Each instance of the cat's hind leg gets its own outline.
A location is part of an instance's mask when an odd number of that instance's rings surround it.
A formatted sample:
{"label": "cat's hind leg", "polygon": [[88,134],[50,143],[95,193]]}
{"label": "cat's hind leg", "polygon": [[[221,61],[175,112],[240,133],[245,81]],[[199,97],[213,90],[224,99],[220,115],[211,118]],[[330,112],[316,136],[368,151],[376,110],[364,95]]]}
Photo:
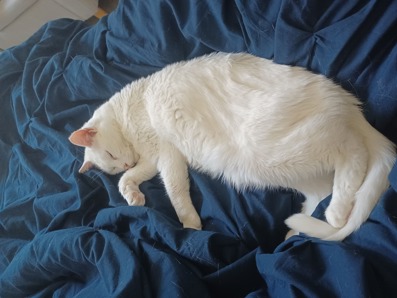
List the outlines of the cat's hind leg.
{"label": "cat's hind leg", "polygon": [[334,172],[326,173],[320,175],[316,175],[315,177],[309,178],[305,180],[300,180],[293,188],[299,191],[305,196],[305,200],[302,206],[302,213],[311,216],[314,211],[321,200],[322,200],[332,193],[332,189]]}
{"label": "cat's hind leg", "polygon": [[368,159],[368,151],[361,139],[357,136],[351,136],[344,144],[339,155],[337,156],[335,164],[335,170],[332,199],[325,213],[326,218],[329,224],[336,228],[340,228],[344,226],[348,219],[355,202],[356,193],[362,184],[367,171]]}

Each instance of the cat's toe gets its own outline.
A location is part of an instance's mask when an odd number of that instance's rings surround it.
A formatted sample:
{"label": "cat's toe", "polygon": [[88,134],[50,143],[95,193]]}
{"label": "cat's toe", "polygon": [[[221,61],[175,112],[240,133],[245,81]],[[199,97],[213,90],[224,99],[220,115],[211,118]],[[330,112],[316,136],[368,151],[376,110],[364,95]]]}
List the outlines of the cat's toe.
{"label": "cat's toe", "polygon": [[202,225],[200,217],[197,215],[192,215],[190,216],[182,222],[184,228],[189,228],[197,230],[201,230],[202,229]]}
{"label": "cat's toe", "polygon": [[143,193],[136,191],[131,191],[129,195],[126,198],[127,201],[130,206],[141,206],[145,205],[145,197]]}
{"label": "cat's toe", "polygon": [[145,198],[144,194],[140,191],[138,186],[135,182],[130,179],[123,179],[124,176],[120,179],[119,184],[119,190],[127,202],[129,206],[143,206],[145,203]]}
{"label": "cat's toe", "polygon": [[198,226],[197,224],[184,223],[183,226],[185,228],[189,228],[197,230],[201,230],[202,228],[201,222]]}

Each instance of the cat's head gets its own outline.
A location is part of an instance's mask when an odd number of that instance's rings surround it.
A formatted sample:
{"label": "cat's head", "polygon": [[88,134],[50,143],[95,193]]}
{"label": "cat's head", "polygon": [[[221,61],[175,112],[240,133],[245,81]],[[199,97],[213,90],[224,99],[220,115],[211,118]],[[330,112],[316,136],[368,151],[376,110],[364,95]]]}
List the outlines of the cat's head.
{"label": "cat's head", "polygon": [[135,166],[139,158],[139,156],[134,149],[134,148],[125,138],[121,132],[117,122],[113,119],[112,114],[102,112],[97,110],[89,121],[80,129],[75,131],[70,135],[69,140],[74,144],[85,148],[84,161],[79,171],[80,173],[84,173],[93,167],[96,167],[105,172],[112,175],[117,174]]}

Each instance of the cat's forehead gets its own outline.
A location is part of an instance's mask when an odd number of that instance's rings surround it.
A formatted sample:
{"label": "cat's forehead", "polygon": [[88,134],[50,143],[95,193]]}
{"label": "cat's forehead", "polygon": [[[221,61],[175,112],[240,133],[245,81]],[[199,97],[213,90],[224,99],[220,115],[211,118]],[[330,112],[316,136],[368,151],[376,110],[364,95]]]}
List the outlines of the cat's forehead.
{"label": "cat's forehead", "polygon": [[114,166],[113,164],[113,160],[107,156],[106,152],[107,151],[96,148],[86,148],[85,153],[84,160],[87,161],[91,162],[93,164],[98,168],[106,172],[110,171],[108,169]]}

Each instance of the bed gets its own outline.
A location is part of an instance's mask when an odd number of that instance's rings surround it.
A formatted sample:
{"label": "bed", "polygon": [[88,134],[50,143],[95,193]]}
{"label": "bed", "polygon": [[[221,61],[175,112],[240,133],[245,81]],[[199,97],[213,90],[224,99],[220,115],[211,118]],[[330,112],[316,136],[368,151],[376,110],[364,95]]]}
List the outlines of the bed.
{"label": "bed", "polygon": [[[372,1],[316,0],[284,1],[140,0],[121,0],[116,10],[93,25],[69,19],[50,21],[25,42],[0,53],[0,297],[330,297],[390,297],[397,292],[397,166],[389,174],[390,185],[364,225],[342,242],[328,242],[298,234],[284,241],[287,228],[283,222],[290,215],[298,211],[302,198],[299,194],[285,190],[249,190],[239,193],[231,187],[202,173],[190,171],[192,200],[203,221],[203,231],[182,229],[158,176],[140,185],[146,196],[146,207],[129,207],[116,189],[119,176],[109,176],[95,170],[82,174],[77,173],[83,159],[83,151],[68,141],[70,133],[81,126],[99,105],[130,81],[150,74],[171,63],[213,52],[247,52],[273,60],[277,63],[302,66],[316,73],[324,74],[360,98],[367,120],[394,143],[397,139],[397,2],[389,0]],[[321,219],[330,197],[320,203],[313,215]]]}

